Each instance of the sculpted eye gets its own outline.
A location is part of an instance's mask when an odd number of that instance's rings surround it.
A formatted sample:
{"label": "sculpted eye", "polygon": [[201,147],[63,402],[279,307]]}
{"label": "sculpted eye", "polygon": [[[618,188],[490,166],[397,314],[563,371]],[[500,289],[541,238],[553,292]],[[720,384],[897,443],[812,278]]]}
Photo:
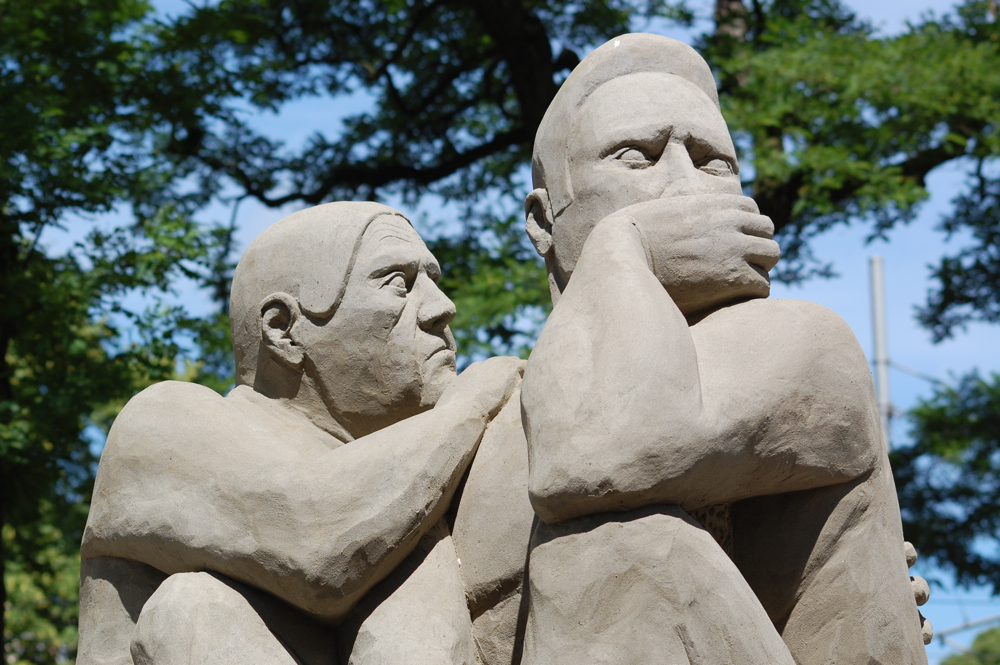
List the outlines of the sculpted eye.
{"label": "sculpted eye", "polygon": [[726,159],[719,157],[714,157],[702,161],[696,166],[702,171],[711,175],[722,176],[729,176],[735,174],[735,170],[732,164]]}
{"label": "sculpted eye", "polygon": [[407,285],[405,276],[399,271],[388,276],[383,285],[399,290],[404,296],[407,291]]}
{"label": "sculpted eye", "polygon": [[652,164],[653,160],[644,152],[635,146],[628,146],[620,151],[614,158],[625,163],[630,167],[635,168],[643,168]]}

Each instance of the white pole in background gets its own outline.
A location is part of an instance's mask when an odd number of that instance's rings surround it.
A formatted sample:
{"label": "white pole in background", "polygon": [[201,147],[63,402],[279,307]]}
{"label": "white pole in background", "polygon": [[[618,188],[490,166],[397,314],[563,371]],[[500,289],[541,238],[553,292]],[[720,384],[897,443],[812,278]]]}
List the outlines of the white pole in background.
{"label": "white pole in background", "polygon": [[890,445],[890,425],[892,414],[889,380],[889,362],[886,323],[883,266],[882,256],[878,255],[870,256],[871,292],[873,323],[875,380],[884,441],[887,447]]}

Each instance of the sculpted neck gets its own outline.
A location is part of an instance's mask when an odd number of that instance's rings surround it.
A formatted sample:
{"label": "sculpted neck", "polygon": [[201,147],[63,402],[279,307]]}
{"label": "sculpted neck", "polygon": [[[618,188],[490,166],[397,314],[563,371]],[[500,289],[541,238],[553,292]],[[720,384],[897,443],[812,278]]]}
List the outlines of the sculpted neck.
{"label": "sculpted neck", "polygon": [[261,367],[256,374],[253,384],[254,391],[280,404],[287,409],[307,418],[311,424],[339,440],[346,443],[353,441],[355,437],[348,430],[331,412],[322,397],[313,379],[305,372],[294,372],[282,367],[277,367],[276,363],[268,367]]}
{"label": "sculpted neck", "polygon": [[307,375],[303,375],[297,393],[291,397],[282,397],[278,400],[288,408],[299,412],[307,417],[312,424],[345,443],[352,442],[354,438],[347,429],[333,416],[319,392],[312,379]]}

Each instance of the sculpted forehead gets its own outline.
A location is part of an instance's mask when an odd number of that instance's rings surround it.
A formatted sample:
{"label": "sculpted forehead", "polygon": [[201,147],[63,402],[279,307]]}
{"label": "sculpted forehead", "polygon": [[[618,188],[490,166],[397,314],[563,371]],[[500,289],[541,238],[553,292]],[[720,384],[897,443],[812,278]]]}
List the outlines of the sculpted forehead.
{"label": "sculpted forehead", "polygon": [[401,216],[386,215],[378,218],[370,225],[366,232],[358,254],[356,267],[363,272],[392,264],[409,264],[419,262],[438,265],[422,239],[409,222]]}
{"label": "sculpted forehead", "polygon": [[365,233],[363,246],[376,246],[384,242],[396,242],[424,244],[423,241],[406,219],[397,215],[384,215],[375,219]]}
{"label": "sculpted forehead", "polygon": [[658,73],[638,73],[613,79],[596,89],[584,103],[572,125],[567,156],[571,162],[586,155],[599,157],[622,145],[636,142],[654,144],[669,139],[702,143],[735,159],[735,153],[727,125],[718,109],[705,93],[689,82],[674,75]]}
{"label": "sculpted forehead", "polygon": [[365,232],[358,259],[366,258],[378,253],[390,250],[394,247],[401,247],[409,245],[416,245],[424,249],[425,245],[422,239],[409,222],[404,217],[393,215],[383,215],[374,220]]}

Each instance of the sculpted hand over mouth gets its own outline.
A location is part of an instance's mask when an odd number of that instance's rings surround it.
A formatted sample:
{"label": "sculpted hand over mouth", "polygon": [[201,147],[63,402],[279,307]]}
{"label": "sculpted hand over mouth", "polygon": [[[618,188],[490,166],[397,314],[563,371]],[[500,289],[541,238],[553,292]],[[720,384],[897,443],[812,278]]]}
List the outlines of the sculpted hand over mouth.
{"label": "sculpted hand over mouth", "polygon": [[780,259],[780,248],[773,238],[773,224],[769,218],[760,214],[755,201],[749,197],[726,194],[703,194],[659,199],[630,205],[602,220],[591,235],[592,242],[603,242],[604,227],[632,225],[640,235],[650,268],[667,291],[682,313],[686,315],[742,299],[768,297],[770,285],[768,272]]}

